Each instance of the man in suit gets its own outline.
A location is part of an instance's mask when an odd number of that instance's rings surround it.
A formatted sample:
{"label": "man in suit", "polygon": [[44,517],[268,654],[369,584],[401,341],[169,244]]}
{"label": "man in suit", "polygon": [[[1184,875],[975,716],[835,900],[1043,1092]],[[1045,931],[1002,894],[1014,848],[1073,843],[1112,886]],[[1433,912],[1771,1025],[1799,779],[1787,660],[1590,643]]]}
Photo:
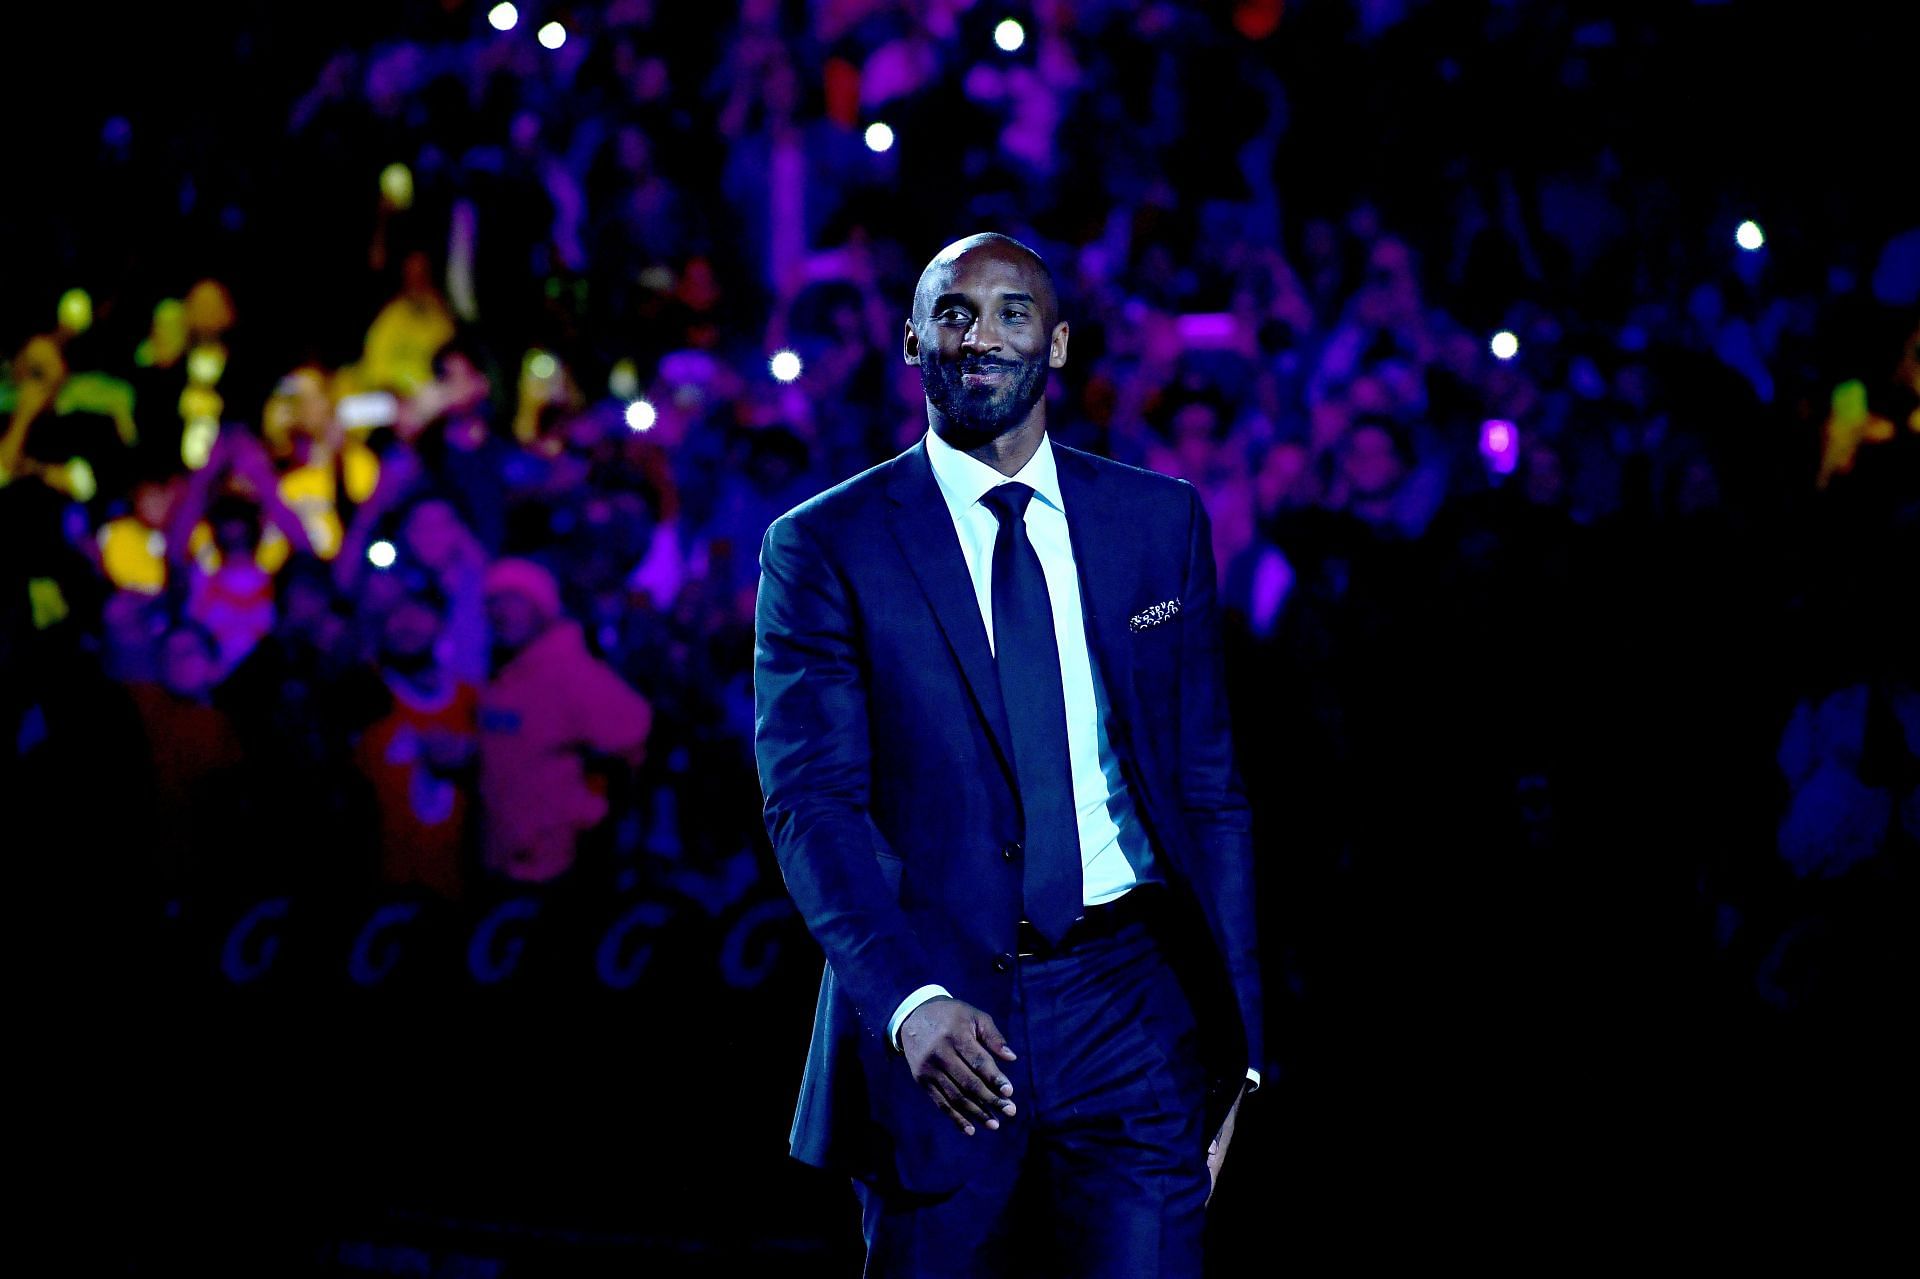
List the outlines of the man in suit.
{"label": "man in suit", "polygon": [[756,622],[756,751],[769,832],[790,893],[827,960],[790,1148],[799,1160],[850,1172],[861,1199],[869,1275],[1199,1275],[1204,1210],[1246,1088],[1257,1087],[1262,1054],[1247,802],[1232,763],[1209,522],[1192,485],[1054,444],[1047,436],[1045,381],[1067,359],[1069,335],[1046,264],[1020,242],[989,232],[949,244],[922,273],[905,330],[904,357],[921,371],[931,429],[920,445],[795,507],[766,531]]}

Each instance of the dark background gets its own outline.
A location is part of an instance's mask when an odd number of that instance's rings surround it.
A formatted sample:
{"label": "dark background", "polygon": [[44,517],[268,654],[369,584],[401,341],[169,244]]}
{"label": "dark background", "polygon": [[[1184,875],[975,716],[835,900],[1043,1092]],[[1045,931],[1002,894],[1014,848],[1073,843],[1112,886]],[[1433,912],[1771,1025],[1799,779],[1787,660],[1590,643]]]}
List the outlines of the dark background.
{"label": "dark background", "polygon": [[[1064,280],[1077,357],[1054,404],[1062,440],[1193,478],[1216,511],[1276,448],[1299,447],[1318,489],[1254,503],[1244,549],[1277,548],[1295,585],[1266,623],[1225,561],[1239,759],[1257,810],[1274,1072],[1248,1109],[1216,1210],[1222,1255],[1560,1258],[1678,1238],[1723,1257],[1810,1222],[1851,1240],[1885,1218],[1878,1168],[1903,1129],[1894,1032],[1910,1014],[1915,718],[1913,385],[1898,373],[1916,299],[1879,285],[1885,245],[1913,227],[1912,15],[1860,5],[1404,4],[1362,8],[1288,3],[1271,35],[1237,33],[1253,6],[1059,6],[1078,65],[1044,165],[1006,157],[1007,107],[964,92],[969,67],[993,62],[991,5],[962,12],[926,83],[883,110],[901,141],[883,164],[841,138],[808,174],[832,207],[807,229],[811,250],[866,244],[876,268],[851,288],[898,325],[919,263],[954,236],[992,225],[1034,241]],[[647,765],[611,775],[615,810],[569,881],[535,893],[510,976],[488,982],[474,932],[517,888],[487,881],[452,903],[360,879],[158,879],[147,864],[138,736],[96,642],[104,589],[73,564],[28,563],[65,516],[10,493],[8,585],[52,573],[76,615],[46,631],[8,615],[8,732],[40,706],[50,734],[8,761],[19,1022],[38,1234],[86,1271],[400,1274],[853,1273],[856,1209],[842,1180],[788,1162],[783,1145],[809,1030],[819,956],[782,900],[739,717],[748,642],[736,588],[594,647],[656,706]],[[214,276],[235,299],[230,417],[246,421],[287,368],[351,362],[408,246],[444,262],[446,209],[469,197],[499,246],[477,326],[503,436],[523,350],[559,351],[604,416],[608,367],[625,355],[660,399],[667,351],[704,348],[739,375],[673,468],[690,541],[725,546],[738,589],[767,516],[903,446],[914,409],[883,349],[805,422],[761,384],[776,333],[831,357],[759,265],[733,155],[755,136],[719,127],[741,49],[765,33],[729,5],[527,5],[514,40],[556,15],[595,50],[568,84],[506,66],[475,101],[455,88],[495,37],[471,4],[42,8],[9,17],[0,324],[11,350],[47,329],[63,289],[91,292],[96,325],[66,345],[69,366],[126,374],[154,302]],[[562,146],[594,120],[647,130],[685,215],[657,261],[712,264],[724,300],[697,314],[645,309],[617,218],[567,267],[538,208],[457,157],[503,139],[516,112],[542,120],[541,153],[581,165],[590,211],[617,202],[605,148]],[[1361,317],[1383,238],[1405,246],[1429,327],[1472,337],[1470,369],[1422,356],[1423,400],[1384,409],[1408,452],[1400,496],[1376,509],[1352,498],[1358,380],[1415,344],[1407,324]],[[1241,366],[1188,351],[1168,374],[1136,354],[1151,317],[1230,310],[1265,247],[1292,263],[1315,314],[1302,331],[1267,316]],[[897,5],[833,36],[820,7],[785,3],[762,14],[802,83],[800,116],[822,121],[829,61],[860,62],[906,24]],[[1817,486],[1830,393],[1851,378],[1896,431],[1846,475]],[[579,618],[607,608],[557,522],[486,548],[547,558]],[[380,167],[412,163],[420,191],[384,267],[370,265]],[[1555,457],[1563,480],[1478,470],[1477,424],[1512,412],[1526,458]],[[1790,754],[1852,731],[1810,835]],[[443,60],[385,107],[358,78],[378,55],[412,44]],[[408,907],[390,969],[362,983],[350,963],[373,911]],[[801,440],[801,466],[755,490],[738,478],[769,425]],[[643,103],[608,66],[620,40],[669,68],[665,99]],[[87,522],[124,512],[134,470],[98,460]],[[342,55],[355,72],[304,128],[292,112]],[[1360,371],[1322,377],[1339,332],[1367,335]],[[1752,216],[1767,230],[1762,264],[1740,261],[1732,228]],[[1522,356],[1505,370],[1483,354],[1496,327],[1521,334]],[[140,403],[142,440],[177,441],[179,422]],[[1177,420],[1193,404],[1215,416],[1188,453]],[[597,478],[521,513],[580,509]],[[1312,425],[1321,399],[1345,405],[1330,439]],[[287,834],[270,816],[244,837],[268,851]],[[236,923],[272,901],[287,904],[252,935]],[[1423,509],[1413,476],[1441,476]],[[1582,358],[1606,389],[1577,390]]]}

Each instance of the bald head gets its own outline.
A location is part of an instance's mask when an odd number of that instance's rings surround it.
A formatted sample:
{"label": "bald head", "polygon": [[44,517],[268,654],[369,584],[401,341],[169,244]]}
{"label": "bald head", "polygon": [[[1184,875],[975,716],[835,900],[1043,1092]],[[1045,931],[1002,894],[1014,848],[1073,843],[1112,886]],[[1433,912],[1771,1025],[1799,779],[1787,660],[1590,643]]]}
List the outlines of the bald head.
{"label": "bald head", "polygon": [[912,319],[917,324],[925,322],[932,312],[934,303],[947,288],[962,258],[994,258],[1020,265],[1032,281],[1034,300],[1048,326],[1060,319],[1056,286],[1050,270],[1038,253],[1014,238],[998,232],[983,232],[964,237],[947,245],[929,261],[919,278],[913,302]]}

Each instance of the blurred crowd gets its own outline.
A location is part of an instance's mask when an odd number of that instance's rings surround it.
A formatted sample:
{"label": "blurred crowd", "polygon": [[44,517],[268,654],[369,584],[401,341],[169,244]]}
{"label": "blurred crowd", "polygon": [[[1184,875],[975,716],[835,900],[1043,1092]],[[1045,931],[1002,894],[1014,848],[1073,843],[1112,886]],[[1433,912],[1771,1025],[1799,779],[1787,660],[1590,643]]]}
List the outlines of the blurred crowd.
{"label": "blurred crowd", "polygon": [[[1920,839],[1920,692],[1910,611],[1920,483],[1920,231],[1896,226],[1829,248],[1786,225],[1747,228],[1726,196],[1647,174],[1603,132],[1522,162],[1439,153],[1441,182],[1392,168],[1475,107],[1467,98],[1400,136],[1377,171],[1322,116],[1358,71],[1413,65],[1448,85],[1565,31],[1494,4],[1476,52],[1425,59],[1437,6],[1047,2],[1020,5],[1017,43],[995,7],[958,0],[743,0],[735,9],[617,0],[569,10],[558,49],[465,3],[423,7],[382,34],[304,62],[261,110],[276,146],[238,161],[204,145],[195,170],[118,115],[74,164],[107,188],[163,192],[131,246],[69,245],[73,287],[34,296],[0,392],[0,671],[12,811],[32,811],[46,851],[93,845],[103,886],[163,904],[281,892],[489,900],[532,885],[575,884],[611,900],[671,885],[720,906],[778,886],[763,844],[752,761],[751,637],[759,537],[782,510],[911,444],[927,429],[918,376],[897,354],[919,265],[956,235],[998,228],[1038,248],[1060,280],[1073,360],[1046,392],[1061,441],[1193,481],[1211,513],[1229,627],[1241,765],[1256,800],[1275,998],[1298,1025],[1339,1007],[1428,1006],[1434,983],[1492,1005],[1547,975],[1601,1001],[1794,1009],[1881,991],[1889,896]],[[1579,28],[1556,75],[1603,81],[1651,36],[1624,17]]]}

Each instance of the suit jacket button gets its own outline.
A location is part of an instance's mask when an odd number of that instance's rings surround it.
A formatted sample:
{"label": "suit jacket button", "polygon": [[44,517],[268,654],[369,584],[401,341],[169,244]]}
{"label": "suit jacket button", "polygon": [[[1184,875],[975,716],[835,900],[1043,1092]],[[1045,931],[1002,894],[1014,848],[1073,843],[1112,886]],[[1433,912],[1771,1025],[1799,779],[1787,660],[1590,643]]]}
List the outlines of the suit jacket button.
{"label": "suit jacket button", "polygon": [[1014,966],[1014,957],[1010,954],[1002,954],[995,958],[994,965],[997,972],[1004,973],[1011,972]]}
{"label": "suit jacket button", "polygon": [[1003,847],[1002,852],[1004,858],[1009,861],[1013,861],[1018,857],[1022,850],[1022,846],[1018,841],[1007,844]]}

